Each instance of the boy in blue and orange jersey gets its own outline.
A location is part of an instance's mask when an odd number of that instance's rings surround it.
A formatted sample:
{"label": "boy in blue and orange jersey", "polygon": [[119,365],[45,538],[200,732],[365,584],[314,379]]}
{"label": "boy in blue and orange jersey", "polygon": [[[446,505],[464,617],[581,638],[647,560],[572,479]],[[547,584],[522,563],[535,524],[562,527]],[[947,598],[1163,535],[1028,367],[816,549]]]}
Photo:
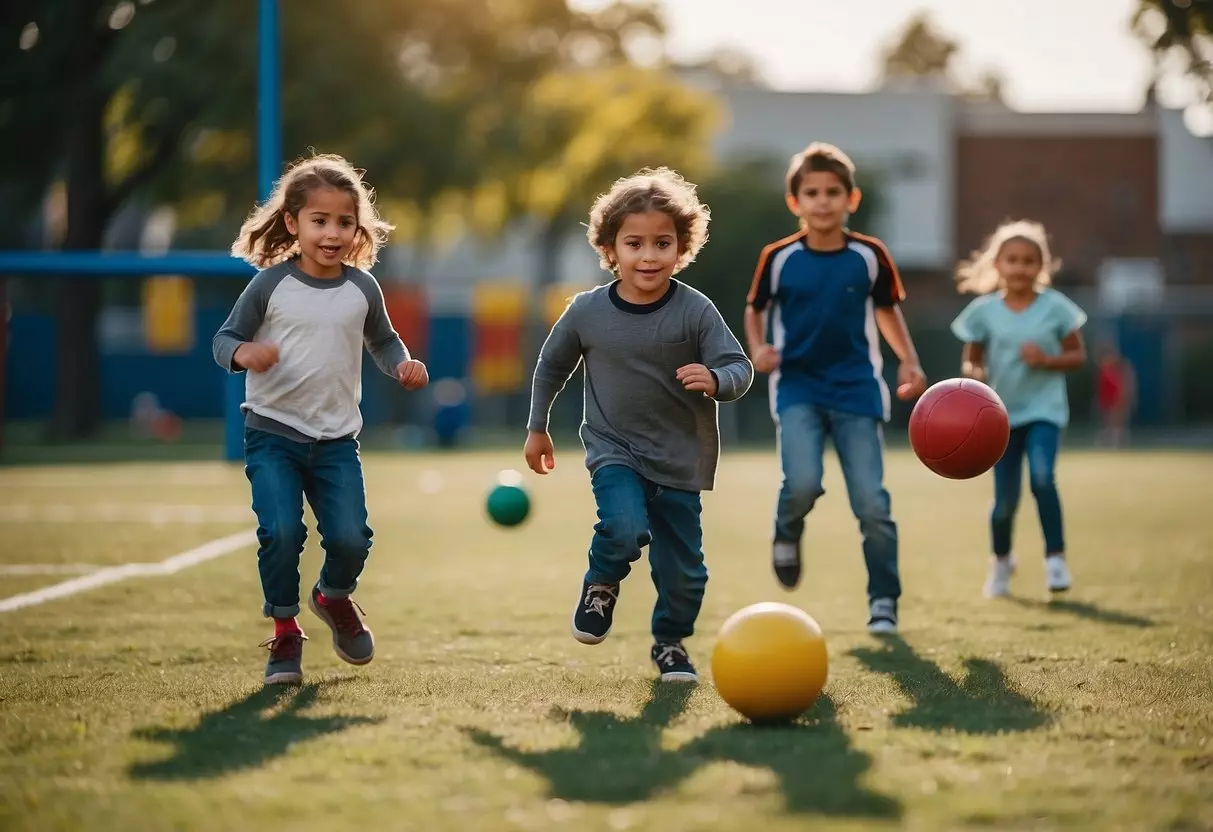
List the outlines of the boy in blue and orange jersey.
{"label": "boy in blue and orange jersey", "polygon": [[783,479],[776,508],[772,552],[774,572],[785,588],[795,588],[801,576],[801,540],[805,518],[823,492],[822,484],[824,444],[828,435],[837,450],[852,510],[859,522],[868,574],[869,632],[895,633],[900,593],[897,531],[883,479],[883,422],[889,418],[890,396],[882,375],[881,334],[900,360],[897,395],[907,401],[923,393],[927,383],[898,304],[905,298],[899,273],[885,246],[879,240],[850,231],[845,224],[860,202],[853,162],[835,146],[816,142],[793,157],[786,178],[786,204],[801,221],[801,231],[764,248],[758,261],[745,312],[745,331],[755,369],[770,374],[771,411],[776,424]]}

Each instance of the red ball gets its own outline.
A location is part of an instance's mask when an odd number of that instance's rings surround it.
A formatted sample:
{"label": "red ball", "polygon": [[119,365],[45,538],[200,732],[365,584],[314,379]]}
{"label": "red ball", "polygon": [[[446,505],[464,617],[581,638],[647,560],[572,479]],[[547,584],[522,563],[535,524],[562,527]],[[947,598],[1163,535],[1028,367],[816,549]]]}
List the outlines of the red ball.
{"label": "red ball", "polygon": [[1008,414],[1004,404],[994,390],[982,382],[965,378],[954,378],[938,382],[927,389],[914,406],[909,422],[909,435],[911,446],[922,463],[937,475],[952,479],[970,479],[985,473],[1001,458],[1008,444],[1010,430]]}

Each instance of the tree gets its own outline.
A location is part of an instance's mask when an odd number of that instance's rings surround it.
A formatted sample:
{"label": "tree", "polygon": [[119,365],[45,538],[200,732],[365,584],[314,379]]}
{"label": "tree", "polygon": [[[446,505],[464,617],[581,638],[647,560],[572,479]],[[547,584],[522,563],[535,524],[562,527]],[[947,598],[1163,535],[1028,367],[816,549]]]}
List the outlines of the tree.
{"label": "tree", "polygon": [[[60,178],[66,188],[66,223],[61,244],[67,250],[99,250],[108,222],[131,195],[154,179],[172,160],[194,113],[205,111],[214,88],[175,71],[182,61],[153,73],[165,50],[164,39],[178,35],[169,51],[196,52],[195,66],[230,66],[246,45],[236,33],[252,31],[241,17],[239,4],[229,4],[234,18],[186,22],[180,4],[163,3],[139,7],[128,0],[66,0],[62,3],[7,5],[0,21],[0,40],[21,47],[15,52],[6,47],[0,74],[5,80],[0,111],[10,150],[0,160],[0,177],[8,183],[12,208],[31,213],[51,182]],[[97,322],[102,286],[96,279],[74,279],[57,294],[58,393],[51,428],[52,438],[73,438],[91,435],[101,425]]]}
{"label": "tree", "polygon": [[881,56],[881,75],[883,84],[906,80],[933,79],[943,82],[951,91],[964,97],[976,100],[1002,101],[1004,79],[997,70],[987,68],[972,82],[961,79],[956,70],[955,61],[961,51],[960,44],[940,31],[927,13],[923,12],[912,17],[903,28],[896,41],[883,50]]}
{"label": "tree", "polygon": [[1157,64],[1173,54],[1183,55],[1186,65],[1186,73],[1197,85],[1199,103],[1213,106],[1213,3],[1208,0],[1140,0],[1132,21],[1133,30],[1152,48]]}
{"label": "tree", "polygon": [[882,77],[885,82],[907,79],[931,78],[950,79],[953,68],[953,60],[960,48],[958,43],[938,30],[928,14],[924,12],[915,15],[906,23],[896,41],[882,51]]}

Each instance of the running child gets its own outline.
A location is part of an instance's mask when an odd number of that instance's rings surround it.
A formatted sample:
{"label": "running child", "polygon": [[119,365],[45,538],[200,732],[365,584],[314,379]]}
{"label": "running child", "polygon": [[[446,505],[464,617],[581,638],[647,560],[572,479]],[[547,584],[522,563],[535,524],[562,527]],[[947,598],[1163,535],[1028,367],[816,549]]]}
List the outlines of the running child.
{"label": "running child", "polygon": [[412,358],[389,320],[379,285],[368,272],[392,227],[378,216],[371,191],[358,172],[340,156],[321,155],[294,163],[277,182],[269,199],[250,213],[231,251],[261,269],[245,288],[213,342],[213,358],[230,373],[248,371],[245,403],[245,469],[259,526],[258,565],[264,598],[263,613],[274,621],[274,635],[261,644],[271,651],[265,670],[265,684],[299,683],[304,634],[296,619],[300,606],[299,560],[307,533],[303,520],[304,497],[313,511],[326,556],[318,580],[307,595],[310,609],[330,628],[337,656],[358,666],[372,661],[375,642],[352,598],[372,542],[359,449],[362,352],[364,346],[380,369],[410,391],[429,383],[425,364]]}
{"label": "running child", "polygon": [[760,255],[747,300],[745,327],[749,350],[756,369],[770,374],[771,411],[776,425],[783,480],[776,504],[771,558],[777,579],[789,590],[798,586],[802,568],[801,542],[806,518],[824,492],[822,484],[825,441],[829,436],[838,455],[852,511],[858,521],[868,578],[868,630],[874,633],[896,632],[901,591],[898,563],[898,535],[883,477],[883,424],[890,416],[890,394],[883,377],[881,335],[899,359],[897,395],[907,401],[923,393],[927,383],[899,306],[905,296],[897,267],[881,240],[851,231],[846,225],[861,199],[852,160],[835,146],[816,142],[792,157],[785,179],[785,203],[800,220],[801,231],[766,247]]}
{"label": "running child", "polygon": [[736,400],[748,390],[754,374],[750,363],[711,300],[674,276],[692,262],[707,238],[709,211],[698,199],[695,187],[673,171],[660,167],[620,180],[592,205],[587,237],[614,281],[575,296],[546,338],[536,367],[524,454],[529,468],[542,475],[554,467],[554,449],[548,430],[549,408],[577,366],[584,363],[584,412],[580,432],[599,518],[589,545],[588,566],[572,618],[573,637],[584,644],[600,644],[610,632],[621,585],[646,545],[657,598],[651,623],[654,642],[650,655],[663,681],[697,681],[698,675],[682,641],[693,634],[708,578],[702,546],[701,492],[713,488],[719,453],[717,403]]}
{"label": "running child", "polygon": [[990,517],[993,557],[983,593],[988,597],[1007,596],[1016,565],[1012,555],[1012,529],[1022,490],[1022,473],[1025,456],[1045,543],[1046,586],[1050,592],[1063,592],[1071,588],[1071,574],[1067,564],[1062,509],[1054,474],[1061,435],[1070,418],[1065,373],[1080,368],[1087,360],[1081,330],[1088,315],[1061,292],[1050,288],[1058,263],[1053,260],[1042,224],[1020,221],[1002,224],[970,260],[960,263],[955,273],[959,291],[978,295],[954,320],[950,329],[962,343],[962,373],[987,383],[999,394],[1009,413],[1011,432],[1008,447],[994,469],[994,502]]}

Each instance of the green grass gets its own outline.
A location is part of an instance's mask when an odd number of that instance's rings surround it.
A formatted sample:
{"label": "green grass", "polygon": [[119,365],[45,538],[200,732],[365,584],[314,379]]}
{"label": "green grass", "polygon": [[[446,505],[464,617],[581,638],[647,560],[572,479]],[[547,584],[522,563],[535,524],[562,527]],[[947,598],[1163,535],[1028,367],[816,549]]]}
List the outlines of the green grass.
{"label": "green grass", "polygon": [[[305,686],[281,691],[262,690],[264,624],[252,548],[171,576],[135,579],[0,617],[0,830],[189,830],[286,828],[608,830],[959,828],[1209,829],[1213,824],[1213,537],[1206,486],[1213,459],[1209,454],[1066,454],[1060,472],[1076,587],[1066,601],[1046,603],[1034,509],[1027,494],[1017,531],[1021,566],[1012,601],[983,600],[989,481],[957,483],[933,477],[902,451],[890,455],[889,482],[902,539],[902,637],[882,641],[866,635],[862,557],[836,464],[809,526],[805,585],[792,595],[777,588],[767,562],[768,519],[778,472],[772,454],[729,454],[705,506],[710,586],[692,651],[706,677],[714,634],[725,617],[746,603],[788,599],[813,614],[827,633],[832,667],[824,695],[798,724],[778,728],[751,728],[719,699],[708,680],[697,688],[654,686],[647,655],[653,590],[643,565],[624,584],[615,632],[597,648],[578,645],[567,633],[595,511],[577,449],[565,443],[552,477],[530,480],[536,511],[523,527],[505,532],[483,520],[482,497],[497,470],[522,464],[516,455],[368,455],[366,463],[375,546],[358,595],[379,645],[374,664],[354,669],[333,656],[324,628],[306,612]],[[0,505],[248,506],[247,484],[240,467],[198,462],[0,469]],[[0,564],[153,562],[240,528],[239,523],[152,526],[91,520],[0,521]],[[4,578],[2,597],[67,579],[54,575]],[[304,582],[314,580],[321,554],[313,536],[303,561]],[[423,488],[435,471],[443,478],[437,494]]]}

